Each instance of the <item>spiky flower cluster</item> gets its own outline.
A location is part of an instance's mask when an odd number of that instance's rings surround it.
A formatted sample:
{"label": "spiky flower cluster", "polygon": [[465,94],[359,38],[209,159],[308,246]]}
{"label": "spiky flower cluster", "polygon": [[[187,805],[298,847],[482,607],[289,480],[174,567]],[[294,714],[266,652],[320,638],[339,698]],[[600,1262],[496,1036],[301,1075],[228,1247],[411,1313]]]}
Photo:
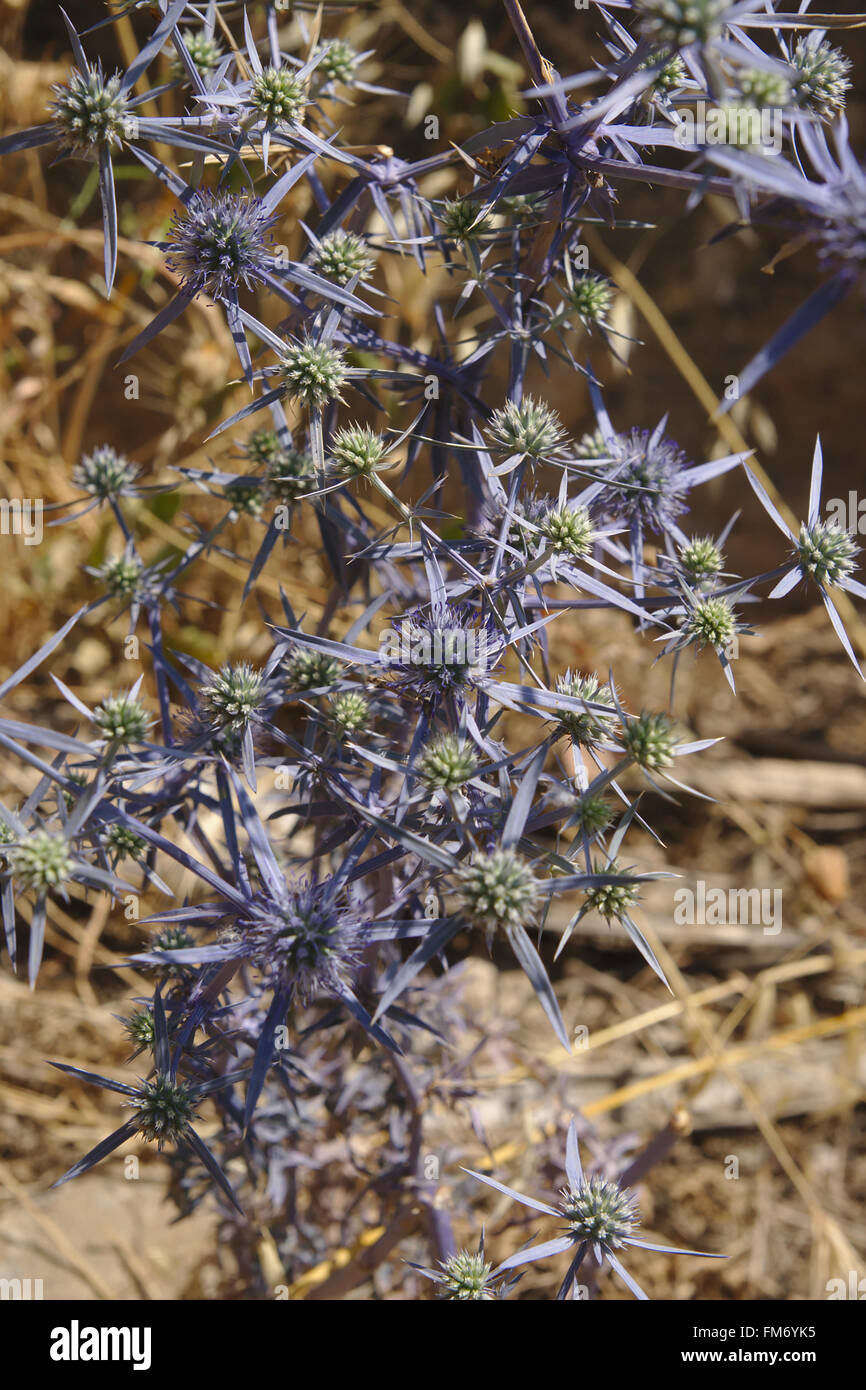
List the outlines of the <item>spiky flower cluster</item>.
{"label": "spiky flower cluster", "polygon": [[585,711],[559,710],[560,727],[578,744],[589,745],[611,738],[616,724],[616,717],[613,696],[609,685],[603,682],[595,675],[574,675],[569,671],[557,678],[556,687],[557,693],[576,699],[611,707],[611,716],[592,710]]}
{"label": "spiky flower cluster", "polygon": [[[155,952],[168,953],[175,951],[191,949],[195,944],[195,940],[191,933],[183,926],[168,926],[155,935],[150,944],[150,949]],[[177,981],[189,976],[193,968],[181,962],[161,961],[157,969],[164,979]]]}
{"label": "spiky flower cluster", "polygon": [[492,1267],[479,1252],[460,1250],[441,1265],[442,1272],[441,1281],[443,1298],[450,1300],[469,1300],[494,1301],[496,1297]]}
{"label": "spiky flower cluster", "polygon": [[680,566],[688,578],[694,582],[706,581],[716,576],[722,571],[724,564],[724,557],[716,544],[711,537],[694,537],[680,548],[678,557]]}
{"label": "spiky flower cluster", "polygon": [[262,898],[261,906],[266,922],[248,927],[244,936],[244,947],[272,989],[290,986],[293,994],[303,1005],[322,995],[336,995],[350,985],[359,965],[368,934],[366,923],[350,908],[339,906],[329,890],[330,884],[286,883],[283,896]]}
{"label": "spiky flower cluster", "polygon": [[540,521],[541,531],[555,551],[563,552],[575,558],[586,555],[592,547],[594,530],[589,513],[584,507],[570,507],[566,505],[549,510]]}
{"label": "spiky flower cluster", "polygon": [[859,550],[850,533],[842,528],[834,521],[820,521],[810,526],[805,523],[801,524],[796,555],[802,567],[818,584],[837,585],[851,573],[855,566],[855,557]]}
{"label": "spiky flower cluster", "polygon": [[330,461],[334,472],[346,478],[368,476],[383,466],[386,452],[385,442],[382,436],[368,426],[353,425],[337,430],[332,440],[330,450]]}
{"label": "spiky flower cluster", "polygon": [[358,732],[366,727],[370,712],[370,704],[366,697],[355,691],[345,691],[337,695],[330,703],[330,716],[340,737]]}
{"label": "spiky flower cluster", "polygon": [[302,114],[307,101],[304,84],[291,70],[268,66],[254,77],[249,96],[250,105],[264,120],[268,126],[275,127],[285,123],[297,121]]}
{"label": "spiky flower cluster", "polygon": [[[183,31],[181,37],[193,64],[202,77],[207,77],[216,70],[222,59],[224,51],[218,39],[202,29]],[[177,56],[173,61],[172,70],[174,75],[182,78],[186,76],[186,70]]]}
{"label": "spiky flower cluster", "polygon": [[352,85],[359,58],[355,50],[346,40],[336,39],[317,46],[313,55],[317,60],[316,74],[324,78],[326,82],[339,82],[345,85]]}
{"label": "spiky flower cluster", "polygon": [[673,721],[664,713],[642,712],[639,716],[626,720],[621,735],[626,752],[640,767],[653,771],[669,766],[672,761],[675,742]]}
{"label": "spiky flower cluster", "polygon": [[577,456],[581,459],[593,460],[598,459],[605,459],[611,456],[611,446],[600,429],[592,432],[588,432],[581,436],[577,444]]}
{"label": "spiky flower cluster", "polygon": [[226,484],[225,495],[235,513],[257,517],[262,514],[266,499],[265,489],[257,484],[246,483],[242,479]]}
{"label": "spiky flower cluster", "polygon": [[[650,94],[655,93],[665,96],[683,86],[688,76],[688,71],[682,58],[677,52],[665,60],[653,79],[649,89]],[[645,70],[656,66],[659,60],[657,54],[643,60],[638,66],[638,70]]]}
{"label": "spiky flower cluster", "polygon": [[381,648],[383,660],[390,675],[394,677],[402,690],[415,692],[420,698],[431,699],[450,693],[464,692],[486,678],[494,659],[493,635],[489,623],[481,622],[469,606],[442,604],[411,612],[398,628],[388,634],[392,639],[387,650]]}
{"label": "spiky flower cluster", "polygon": [[488,231],[490,227],[490,220],[486,217],[481,218],[481,206],[469,198],[446,202],[440,217],[440,227],[442,235],[448,240],[459,242],[474,238]]}
{"label": "spiky flower cluster", "polygon": [[443,734],[428,743],[420,755],[416,764],[416,770],[420,778],[432,788],[455,792],[474,775],[477,768],[477,759],[472,745],[452,734]]}
{"label": "spiky flower cluster", "polygon": [[267,682],[259,669],[247,663],[225,665],[201,687],[200,696],[202,706],[207,716],[215,725],[236,731],[244,729],[259,712],[265,702],[267,691]]}
{"label": "spiky flower cluster", "polygon": [[314,488],[316,483],[315,468],[311,457],[308,453],[282,441],[275,430],[261,429],[253,432],[243,447],[244,454],[252,462],[265,470],[267,481],[267,491],[277,501],[291,503],[296,501]]}
{"label": "spiky flower cluster", "polygon": [[125,746],[143,741],[146,737],[151,721],[147,711],[141,702],[127,694],[107,698],[94,710],[94,722],[110,743]]}
{"label": "spiky flower cluster", "polygon": [[324,652],[313,649],[299,647],[287,657],[285,668],[287,683],[293,691],[307,691],[331,686],[339,679],[341,668],[339,660]]}
{"label": "spiky flower cluster", "polygon": [[235,294],[241,284],[249,288],[261,282],[269,271],[271,253],[270,230],[275,218],[266,211],[260,199],[244,194],[198,191],[182,210],[174,214],[166,246],[168,267],[181,277],[184,286],[190,294],[206,293],[216,300]]}
{"label": "spiky flower cluster", "polygon": [[175,1142],[182,1139],[196,1116],[196,1106],[193,1093],[188,1083],[172,1079],[164,1075],[157,1075],[153,1080],[144,1082],[136,1094],[127,1104],[134,1110],[136,1127],[146,1140],[155,1141],[160,1149],[167,1142]]}
{"label": "spiky flower cluster", "polygon": [[634,8],[638,15],[642,32],[653,41],[674,48],[680,48],[697,43],[705,43],[721,34],[726,13],[730,8],[729,0],[635,0]]}
{"label": "spiky flower cluster", "polygon": [[783,108],[790,105],[793,96],[790,83],[786,75],[781,72],[771,72],[756,68],[748,68],[738,71],[737,80],[742,101],[760,108]]}
{"label": "spiky flower cluster", "polygon": [[141,585],[143,576],[143,567],[141,561],[134,555],[119,555],[108,558],[98,570],[97,575],[100,582],[109,594],[115,597],[130,597],[138,591]]}
{"label": "spiky flower cluster", "polygon": [[563,1189],[561,1193],[561,1209],[577,1240],[601,1246],[606,1250],[616,1250],[622,1246],[624,1239],[632,1235],[639,1222],[636,1194],[613,1181],[594,1174],[580,1186]]}
{"label": "spiky flower cluster", "polygon": [[[638,901],[640,890],[636,882],[594,884],[586,891],[585,908],[595,910],[608,921],[620,921]],[[608,863],[602,861],[595,865],[595,873],[628,877],[627,873],[616,859]]]}
{"label": "spiky flower cluster", "polygon": [[613,288],[610,281],[603,276],[591,272],[587,272],[574,280],[566,295],[567,302],[576,312],[583,323],[589,325],[606,319],[610,311],[613,298]]}
{"label": "spiky flower cluster", "polygon": [[489,934],[514,927],[531,925],[534,921],[537,904],[538,882],[529,863],[514,850],[497,848],[489,853],[477,853],[456,872],[456,884],[462,911],[472,925],[483,928]]}
{"label": "spiky flower cluster", "polygon": [[118,858],[139,859],[146,847],[146,842],[140,835],[121,824],[115,822],[110,825],[104,834],[103,842],[107,850]]}
{"label": "spiky flower cluster", "polygon": [[85,74],[75,68],[71,72],[67,83],[54,86],[55,99],[50,108],[53,119],[59,129],[63,143],[76,154],[89,154],[96,146],[119,146],[130,136],[130,118],[128,101],[121,89],[121,75],[116,72],[107,79],[98,63]]}
{"label": "spiky flower cluster", "polygon": [[715,648],[725,648],[737,632],[739,626],[730,600],[724,596],[714,597],[698,598],[698,600],[689,610],[686,629],[691,638],[700,646],[711,646]]}
{"label": "spiky flower cluster", "polygon": [[73,864],[66,838],[41,828],[31,832],[23,841],[10,849],[6,856],[11,872],[23,888],[42,892],[59,886],[67,880],[72,872]]}
{"label": "spiky flower cluster", "polygon": [[574,810],[575,820],[590,838],[596,837],[608,829],[613,819],[613,811],[609,801],[600,793],[588,793],[581,798]]}
{"label": "spiky flower cluster", "polygon": [[496,447],[510,454],[520,454],[532,460],[536,460],[555,453],[567,440],[567,433],[556,410],[545,403],[528,396],[520,403],[510,400],[502,407],[493,412],[488,428],[489,436]]}
{"label": "spiky flower cluster", "polygon": [[791,58],[793,67],[792,82],[795,100],[799,106],[827,120],[832,120],[844,109],[851,84],[848,74],[852,63],[841,51],[833,47],[828,41],[812,35],[798,39]]}
{"label": "spiky flower cluster", "polygon": [[334,400],[340,398],[340,392],[347,378],[345,356],[342,350],[308,338],[302,341],[288,345],[283,354],[279,367],[279,378],[286,394],[313,409],[320,409]]}
{"label": "spiky flower cluster", "polygon": [[139,475],[139,468],[124,455],[109,445],[102,445],[82,457],[73,470],[72,479],[74,485],[83,491],[104,501],[120,496],[134,484]]}
{"label": "spiky flower cluster", "polygon": [[685,510],[684,498],[687,486],[684,474],[688,462],[682,450],[672,441],[636,428],[627,433],[619,435],[606,448],[615,461],[610,467],[609,479],[603,495],[605,505],[612,516],[643,524],[653,531],[664,532]]}
{"label": "spiky flower cluster", "polygon": [[340,229],[323,238],[315,248],[310,258],[311,264],[323,275],[343,288],[356,276],[362,281],[369,277],[375,265],[375,260],[364,238],[348,231]]}
{"label": "spiky flower cluster", "polygon": [[152,1050],[155,1041],[153,1009],[149,1006],[137,1009],[123,1019],[124,1030],[129,1040],[137,1050]]}

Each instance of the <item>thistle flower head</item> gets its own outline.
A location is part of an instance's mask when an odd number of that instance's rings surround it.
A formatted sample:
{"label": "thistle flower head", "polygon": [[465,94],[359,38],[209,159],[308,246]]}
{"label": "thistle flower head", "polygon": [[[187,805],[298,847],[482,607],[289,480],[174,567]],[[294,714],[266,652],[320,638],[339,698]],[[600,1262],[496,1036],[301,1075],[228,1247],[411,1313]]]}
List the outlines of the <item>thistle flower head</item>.
{"label": "thistle flower head", "polygon": [[207,715],[215,725],[237,731],[244,730],[265,703],[268,692],[267,682],[259,669],[247,663],[225,664],[201,687],[200,696],[203,707]]}
{"label": "thistle flower head", "polygon": [[[764,132],[765,120],[758,105],[753,99],[738,98],[722,104],[716,109],[719,126],[716,138],[731,147],[755,154],[767,154],[772,148],[772,144],[768,144]],[[761,77],[768,76],[762,73]]]}
{"label": "thistle flower head", "polygon": [[346,41],[338,39],[316,46],[313,56],[317,58],[316,75],[321,76],[327,82],[339,82],[346,86],[352,84],[359,59],[356,50]]}
{"label": "thistle flower head", "polygon": [[[224,51],[218,39],[202,29],[182,31],[181,37],[192,61],[201,76],[205,78],[216,70],[223,56]],[[172,75],[181,78],[186,77],[186,71],[178,56],[172,62]]]}
{"label": "thistle flower head", "polygon": [[279,366],[279,375],[286,395],[301,401],[311,408],[320,409],[338,397],[347,377],[344,353],[339,349],[307,338],[303,341],[287,345]]}
{"label": "thistle flower head", "polygon": [[557,678],[556,687],[557,693],[593,703],[610,706],[610,716],[591,710],[584,711],[560,710],[558,715],[561,728],[577,743],[588,746],[611,737],[617,720],[612,692],[609,685],[601,681],[597,675],[580,675],[569,671]]}
{"label": "thistle flower head", "polygon": [[140,836],[120,823],[115,822],[108,827],[103,837],[103,842],[107,850],[118,858],[125,858],[138,859],[146,848],[146,841]]}
{"label": "thistle flower head", "polygon": [[573,813],[577,823],[591,838],[602,833],[608,829],[613,819],[613,811],[609,802],[601,793],[585,794],[575,807]]}
{"label": "thistle flower head", "polygon": [[674,48],[681,48],[694,43],[704,44],[721,34],[725,15],[730,7],[729,0],[635,0],[634,8],[639,18],[641,32],[653,41]]}
{"label": "thistle flower head", "polygon": [[[79,789],[84,789],[87,785],[87,778],[83,773],[72,770],[67,773],[69,780]],[[67,809],[72,809],[80,792],[74,792],[68,789],[64,788],[62,793],[64,802]],[[3,833],[4,828],[0,825],[0,843],[2,843]]]}
{"label": "thistle flower head", "polygon": [[[621,920],[638,901],[640,892],[637,882],[597,884],[587,889],[585,896],[585,908],[595,910],[608,921]],[[625,871],[617,860],[597,863],[593,868],[596,873],[625,875]]]}
{"label": "thistle flower head", "polygon": [[460,692],[482,680],[488,673],[493,656],[492,648],[493,634],[490,627],[469,606],[445,604],[415,610],[406,617],[398,628],[389,632],[389,648],[382,653],[389,672],[397,677],[400,687],[427,699],[449,692]]}
{"label": "thistle flower head", "polygon": [[301,116],[307,101],[304,84],[292,70],[268,66],[254,77],[249,95],[249,102],[270,127],[297,120]]}
{"label": "thistle flower head", "polygon": [[[168,952],[193,948],[196,943],[191,933],[184,926],[168,926],[154,936],[150,944],[151,951]],[[179,979],[190,974],[192,967],[184,963],[173,964],[161,961],[157,968],[165,979]]]}
{"label": "thistle flower head", "polygon": [[740,95],[743,101],[761,109],[768,108],[785,108],[791,104],[793,95],[790,82],[784,73],[770,72],[760,69],[745,68],[738,72],[737,79]]}
{"label": "thistle flower head", "polygon": [[339,736],[355,733],[365,728],[369,717],[370,709],[368,698],[357,692],[346,691],[336,696],[332,701],[330,707],[330,716]]}
{"label": "thistle flower head", "polygon": [[611,457],[611,447],[600,429],[583,434],[577,444],[577,456],[581,459],[599,459]]}
{"label": "thistle flower head", "polygon": [[819,584],[837,585],[846,579],[855,567],[855,556],[860,552],[849,531],[843,529],[834,521],[820,521],[811,526],[801,522],[797,548],[795,552],[802,569]]}
{"label": "thistle flower head", "polygon": [[624,724],[621,736],[625,750],[640,767],[650,770],[658,770],[672,764],[675,742],[673,721],[663,713],[642,712],[639,716],[628,719]]}
{"label": "thistle flower head", "polygon": [[833,120],[845,107],[847,92],[851,85],[849,77],[851,62],[844,53],[834,47],[825,39],[818,40],[814,33],[798,40],[791,57],[793,69],[791,77],[794,99],[798,106],[826,120]]}
{"label": "thistle flower head", "polygon": [[503,197],[497,203],[497,210],[506,213],[518,222],[528,221],[542,212],[547,202],[547,197],[543,194],[525,194]]}
{"label": "thistle flower head", "polygon": [[852,261],[862,265],[866,260],[866,185],[862,178],[855,179],[851,178],[835,187],[833,198],[822,218],[818,234],[823,243],[819,256],[841,265]]}
{"label": "thistle flower head", "polygon": [[456,883],[463,913],[474,926],[482,927],[490,934],[497,930],[532,924],[535,919],[538,889],[538,883],[528,862],[515,850],[498,848],[489,853],[477,852],[457,870]]}
{"label": "thistle flower head", "polygon": [[501,408],[493,412],[488,428],[488,433],[495,446],[510,454],[520,454],[534,460],[550,454],[563,446],[567,439],[567,433],[557,412],[547,404],[528,396],[519,404],[510,400]]}
{"label": "thistle flower head", "polygon": [[692,537],[685,546],[680,547],[678,558],[680,566],[688,578],[694,582],[706,581],[721,573],[724,565],[724,557],[711,537]]}
{"label": "thistle flower head", "polygon": [[362,281],[370,277],[376,261],[363,237],[354,233],[339,229],[323,238],[310,257],[311,263],[320,273],[340,286],[346,286],[356,274]]}
{"label": "thistle flower head", "polygon": [[607,278],[598,274],[588,272],[573,280],[566,293],[566,300],[584,324],[590,324],[605,320],[609,313],[613,298],[613,287]]}
{"label": "thistle flower head", "polygon": [[549,510],[540,522],[540,529],[555,551],[565,553],[575,558],[586,555],[591,549],[594,532],[590,515],[586,508],[579,506],[574,508],[564,505]]}
{"label": "thistle flower head", "polygon": [[139,474],[139,468],[124,455],[108,445],[104,445],[83,456],[73,470],[72,480],[75,486],[101,500],[109,500],[120,496],[134,484]]}
{"label": "thistle flower head", "polygon": [[339,660],[323,651],[298,646],[287,658],[285,667],[288,686],[295,691],[305,691],[333,685],[340,678],[341,666]]}
{"label": "thistle flower head", "polygon": [[496,1299],[495,1284],[491,1265],[485,1260],[483,1254],[477,1251],[461,1250],[441,1264],[442,1273],[439,1281],[443,1291],[442,1296],[449,1300],[471,1300],[492,1301]]}
{"label": "thistle flower head", "polygon": [[166,1141],[176,1141],[182,1138],[196,1116],[195,1098],[190,1086],[184,1081],[173,1080],[167,1075],[157,1075],[153,1080],[145,1081],[128,1104],[136,1112],[135,1121],[137,1129],[149,1141],[156,1141],[160,1150]]}
{"label": "thistle flower head", "polygon": [[266,497],[264,488],[258,484],[236,480],[226,485],[224,494],[232,509],[235,513],[257,517],[261,515],[265,505]]}
{"label": "thistle flower head", "polygon": [[64,836],[53,834],[43,829],[33,830],[21,843],[7,851],[7,860],[12,873],[23,889],[31,889],[41,892],[60,885],[70,876],[73,866],[68,844]]}
{"label": "thistle flower head", "polygon": [[143,741],[151,724],[146,708],[136,699],[127,694],[123,695],[106,697],[94,711],[94,722],[103,733],[107,741],[124,746]]}
{"label": "thistle flower head", "polygon": [[109,594],[118,597],[131,597],[139,590],[143,579],[143,566],[140,560],[132,555],[120,555],[108,558],[98,570],[97,575],[100,582]]}
{"label": "thistle flower head", "polygon": [[539,534],[541,524],[545,517],[557,508],[548,497],[539,495],[534,491],[524,491],[509,507],[502,497],[489,498],[483,503],[479,531],[487,540],[491,537],[498,539],[502,529],[502,524],[507,509],[510,513],[506,536],[507,544],[519,553],[528,554],[536,552],[544,540]]}
{"label": "thistle flower head", "polygon": [[608,1250],[616,1250],[634,1233],[639,1221],[636,1195],[629,1189],[623,1187],[617,1182],[595,1175],[584,1181],[580,1186],[563,1189],[561,1193],[561,1209],[578,1243],[585,1241]]}
{"label": "thistle flower head", "polygon": [[386,446],[382,435],[367,426],[351,425],[336,432],[331,443],[330,461],[335,472],[346,478],[368,476],[383,466],[386,453]]}
{"label": "thistle flower head", "polygon": [[417,774],[430,788],[457,791],[476,773],[477,761],[474,750],[470,744],[453,734],[445,733],[431,740],[419,756],[416,765]]}
{"label": "thistle flower head", "polygon": [[58,126],[63,144],[74,152],[84,154],[99,146],[120,146],[129,133],[130,121],[128,101],[121,91],[121,77],[119,71],[106,78],[100,64],[95,64],[86,75],[74,67],[67,82],[52,87],[55,97],[49,108],[54,122]]}
{"label": "thistle flower head", "polygon": [[[660,69],[654,78],[649,89],[650,93],[657,93],[664,96],[681,87],[688,77],[688,71],[682,58],[677,52],[664,60]],[[648,57],[638,64],[638,70],[644,70],[656,66],[659,60],[657,53]]]}
{"label": "thistle flower head", "polygon": [[628,433],[619,435],[606,446],[609,455],[615,459],[603,497],[612,516],[643,524],[656,532],[665,531],[685,509],[684,498],[687,488],[685,473],[688,461],[675,442],[662,438],[656,438],[648,431],[635,428]]}
{"label": "thistle flower head", "polygon": [[136,1049],[153,1050],[155,1038],[154,1018],[152,1008],[144,1007],[134,1011],[123,1019],[123,1028],[128,1038]]}
{"label": "thistle flower head", "polygon": [[447,201],[439,219],[441,234],[449,240],[458,242],[473,238],[490,230],[490,220],[485,217],[479,223],[478,219],[481,212],[481,206],[469,198]]}
{"label": "thistle flower head", "polygon": [[730,600],[726,596],[711,597],[699,597],[689,611],[686,623],[686,631],[699,647],[710,646],[717,648],[725,648],[740,628]]}
{"label": "thistle flower head", "polygon": [[265,428],[253,432],[243,447],[246,457],[265,471],[267,478],[267,490],[277,500],[289,503],[296,501],[314,488],[316,481],[313,460],[309,454],[283,443],[276,431]]}
{"label": "thistle flower head", "polygon": [[244,194],[206,190],[196,192],[182,210],[175,213],[170,226],[167,244],[167,266],[180,276],[185,289],[192,294],[207,293],[212,299],[222,299],[236,292],[240,285],[250,288],[262,280],[269,267],[271,251],[270,229],[275,219],[264,207],[260,199]]}
{"label": "thistle flower head", "polygon": [[247,930],[244,941],[270,989],[290,984],[302,1005],[323,994],[337,995],[350,984],[359,966],[368,935],[367,926],[351,908],[340,907],[327,885],[300,881],[287,884],[281,897],[269,896],[261,898],[259,918]]}

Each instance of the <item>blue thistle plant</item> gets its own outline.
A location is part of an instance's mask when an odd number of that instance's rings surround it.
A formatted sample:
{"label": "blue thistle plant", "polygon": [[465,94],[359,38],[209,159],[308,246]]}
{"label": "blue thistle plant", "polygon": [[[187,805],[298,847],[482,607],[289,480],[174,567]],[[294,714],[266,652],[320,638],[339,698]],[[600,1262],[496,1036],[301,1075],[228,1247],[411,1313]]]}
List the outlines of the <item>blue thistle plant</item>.
{"label": "blue thistle plant", "polygon": [[260,200],[248,195],[223,192],[199,191],[192,196],[182,210],[174,214],[166,246],[168,266],[179,276],[184,287],[190,294],[206,293],[215,299],[225,299],[242,285],[249,289],[264,281],[270,266],[272,251],[271,229],[275,219]]}
{"label": "blue thistle plant", "polygon": [[471,1176],[536,1212],[549,1216],[564,1224],[566,1233],[545,1242],[520,1251],[504,1260],[493,1272],[500,1275],[537,1260],[545,1260],[567,1252],[570,1256],[569,1265],[556,1297],[563,1302],[573,1290],[576,1298],[579,1272],[587,1255],[591,1255],[597,1266],[607,1263],[639,1301],[648,1297],[621,1263],[619,1251],[630,1248],[643,1249],[665,1253],[715,1259],[725,1257],[656,1244],[638,1236],[639,1220],[636,1195],[615,1180],[594,1174],[587,1178],[581,1163],[576,1125],[573,1119],[568,1131],[565,1165],[568,1185],[560,1192],[560,1203],[558,1208],[522,1194],[483,1174],[467,1169]]}
{"label": "blue thistle plant", "polygon": [[[741,397],[823,313],[861,283],[866,256],[866,179],[842,120],[851,64],[804,10],[793,27],[745,0],[647,0],[599,9],[605,44],[588,72],[561,77],[541,58],[509,2],[530,70],[525,113],[411,160],[383,143],[347,144],[337,106],[384,91],[360,80],[365,54],[298,18],[289,32],[271,5],[263,15],[169,0],[151,18],[135,6],[139,51],[115,73],[89,60],[69,20],[70,76],[55,88],[46,123],[0,140],[2,155],[50,146],[94,164],[102,211],[106,290],[136,231],[127,213],[121,244],[114,183],[118,155],[177,208],[160,248],[178,283],[161,303],[161,280],[141,283],[155,316],[127,343],[121,361],[156,342],[171,362],[198,294],[232,341],[251,397],[222,410],[232,382],[217,372],[186,432],[235,433],[198,469],[141,442],[90,449],[70,472],[75,501],[57,505],[67,523],[99,509],[99,543],[86,570],[98,590],[0,686],[5,700],[90,625],[120,613],[142,648],[154,718],[134,687],[89,705],[53,676],[81,735],[21,717],[0,719],[0,742],[32,782],[18,811],[0,807],[0,910],[8,953],[17,969],[18,904],[26,897],[29,982],[36,985],[52,898],[77,913],[83,894],[159,893],[133,955],[154,988],[129,1006],[120,1026],[148,1073],[128,1085],[60,1064],[61,1071],[120,1095],[128,1118],[59,1180],[78,1176],[134,1138],[170,1152],[173,1195],[184,1213],[214,1194],[225,1232],[249,1250],[251,1225],[237,1217],[240,1192],[292,1277],[330,1258],[328,1228],[300,1190],[304,1166],[346,1190],[320,1204],[353,1240],[360,1210],[422,1211],[432,1263],[414,1266],[450,1301],[507,1297],[526,1262],[568,1255],[559,1298],[573,1291],[584,1259],[607,1263],[642,1298],[619,1257],[644,1242],[627,1174],[583,1174],[572,1124],[566,1148],[566,1186],[553,1206],[482,1180],[558,1222],[558,1235],[493,1267],[484,1250],[457,1248],[440,1186],[423,1172],[427,1099],[440,1095],[454,1028],[463,1026],[445,956],[483,935],[494,961],[514,957],[562,1047],[571,1048],[552,968],[589,912],[627,939],[662,983],[665,975],[637,921],[642,886],[665,871],[641,872],[627,840],[651,813],[629,789],[637,775],[656,793],[690,792],[676,769],[716,740],[689,738],[671,710],[626,710],[614,677],[562,669],[558,627],[593,610],[627,619],[677,664],[687,647],[714,649],[733,688],[728,646],[746,628],[740,607],[816,586],[848,656],[858,663],[832,594],[864,599],[855,533],[821,513],[822,459],[816,446],[806,520],[788,526],[742,453],[692,464],[666,430],[613,427],[599,385],[621,336],[610,325],[615,286],[583,260],[593,226],[632,228],[632,188],[728,197],[744,222],[774,221],[815,247],[827,280],[740,376]],[[733,519],[717,537],[683,531],[693,489],[740,467],[785,540],[777,567],[745,579],[724,570]],[[196,658],[189,605],[217,606],[237,577],[239,657],[212,668]],[[368,1123],[383,1137],[362,1203],[344,1168],[315,1156],[324,1112],[345,1137]],[[376,289],[374,267],[400,257],[435,302],[428,333],[407,334],[397,306]],[[150,533],[164,517],[141,478],[165,458],[179,478],[177,503],[204,499],[206,520],[191,506],[165,546]],[[708,97],[729,113],[727,144],[679,148],[678,119]],[[782,149],[760,157],[734,129],[746,104],[779,109]],[[564,384],[587,385],[597,425],[562,418],[534,384],[549,377],[551,402]],[[313,612],[294,613],[292,574],[309,565]],[[212,1153],[195,1130],[206,1101],[216,1117]],[[295,263],[272,240],[278,225],[304,249]],[[165,87],[142,82],[159,53],[168,61]],[[592,335],[594,364],[576,362],[574,344]]]}

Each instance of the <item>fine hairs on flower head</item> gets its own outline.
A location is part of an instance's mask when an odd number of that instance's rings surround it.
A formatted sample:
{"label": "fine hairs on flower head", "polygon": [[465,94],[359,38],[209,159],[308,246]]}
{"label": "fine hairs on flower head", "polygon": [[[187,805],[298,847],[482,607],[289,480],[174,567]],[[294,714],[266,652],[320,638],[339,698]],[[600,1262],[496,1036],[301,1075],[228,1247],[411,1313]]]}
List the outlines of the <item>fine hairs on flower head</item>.
{"label": "fine hairs on flower head", "polygon": [[[845,47],[849,18],[775,0],[648,0],[596,5],[565,31],[543,5],[544,56],[529,5],[502,0],[500,20],[442,13],[442,33],[428,34],[406,6],[176,3],[120,5],[80,35],[62,10],[68,45],[39,122],[0,137],[10,170],[8,311],[9,456],[53,488],[41,562],[9,576],[18,670],[2,673],[0,735],[8,786],[0,803],[0,940],[11,970],[48,995],[57,1048],[66,1048],[60,986],[72,958],[79,992],[97,965],[106,997],[129,986],[115,1018],[129,1073],[52,1063],[76,1085],[101,1087],[115,1120],[57,1180],[60,1184],[150,1145],[179,1218],[200,1210],[224,1247],[212,1270],[219,1298],[289,1298],[604,1299],[614,1281],[644,1300],[630,1264],[675,1255],[722,1259],[649,1241],[645,1223],[711,1221],[693,1182],[663,1205],[645,1180],[683,1131],[665,1119],[636,1158],[625,1158],[665,1087],[676,1105],[703,1064],[743,1060],[714,1043],[680,1065],[681,997],[735,945],[734,983],[700,980],[703,1027],[734,988],[737,1026],[753,995],[739,984],[747,955],[772,966],[771,939],[695,921],[685,934],[662,903],[685,839],[662,840],[701,803],[718,819],[735,811],[703,790],[723,767],[738,668],[753,718],[767,649],[750,625],[794,595],[830,624],[821,687],[850,714],[864,647],[855,607],[866,599],[857,521],[825,485],[823,444],[813,436],[760,461],[738,430],[770,438],[754,393],[768,373],[783,387],[787,351],[866,283],[866,175],[844,115],[855,72]],[[761,278],[770,332],[711,413],[703,371],[675,348],[675,310],[700,314],[698,355],[748,329],[714,281],[722,244],[764,247],[770,264],[811,255],[817,286],[787,322],[775,318],[781,275]],[[644,286],[644,249],[665,244],[676,257],[677,293],[657,308]],[[587,1118],[599,1096],[572,1096],[573,1062],[625,1120],[617,1138],[594,1133]],[[795,517],[769,478],[810,462],[807,502]],[[413,41],[438,70],[453,23],[462,34],[449,71],[411,81]],[[759,860],[783,869],[801,842],[778,823]],[[809,866],[795,885],[811,912],[832,910]],[[686,219],[715,223],[693,274]],[[783,945],[791,981],[824,958]],[[61,159],[82,178],[66,216]],[[809,720],[798,689],[777,719]],[[64,1103],[42,1095],[34,1114],[64,1118]],[[687,384],[666,394],[665,355]],[[509,1169],[528,1175],[526,1194],[503,1185]],[[574,1057],[591,1025],[591,1066]],[[561,61],[591,44],[581,72]],[[3,536],[22,515],[5,501]]]}

